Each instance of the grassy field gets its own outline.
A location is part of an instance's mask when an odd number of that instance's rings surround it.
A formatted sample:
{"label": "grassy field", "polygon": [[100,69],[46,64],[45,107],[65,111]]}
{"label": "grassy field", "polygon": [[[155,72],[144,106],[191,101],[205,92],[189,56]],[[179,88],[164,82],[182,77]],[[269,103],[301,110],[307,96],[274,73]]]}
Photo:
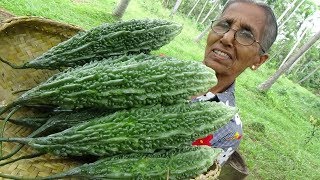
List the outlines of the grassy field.
{"label": "grassy field", "polygon": [[[320,97],[313,94],[297,84],[295,84],[284,77],[280,78],[278,82],[266,93],[261,93],[256,90],[256,86],[263,81],[275,71],[263,65],[259,70],[254,72],[249,70],[244,72],[238,79],[236,85],[236,92],[237,102],[244,127],[245,134],[240,149],[248,164],[250,172],[249,179],[315,179],[320,179],[320,138],[319,130],[316,137],[311,140],[309,144],[305,144],[312,127],[309,121],[312,116],[320,121]],[[17,15],[28,15],[41,16],[63,22],[74,24],[87,29],[91,28],[105,22],[111,22],[115,20],[110,14],[115,6],[115,0],[57,0],[53,1],[41,0],[0,0],[0,7],[7,9]],[[193,39],[200,33],[198,25],[191,20],[181,16],[174,16],[171,20],[183,24],[184,28],[181,34],[172,42],[154,53],[157,54],[163,53],[169,56],[173,56],[181,59],[201,61],[204,52],[205,40],[198,44],[193,42]],[[131,2],[123,19],[158,18],[163,18],[168,19],[170,11],[162,8],[160,2],[148,0],[136,0]]]}

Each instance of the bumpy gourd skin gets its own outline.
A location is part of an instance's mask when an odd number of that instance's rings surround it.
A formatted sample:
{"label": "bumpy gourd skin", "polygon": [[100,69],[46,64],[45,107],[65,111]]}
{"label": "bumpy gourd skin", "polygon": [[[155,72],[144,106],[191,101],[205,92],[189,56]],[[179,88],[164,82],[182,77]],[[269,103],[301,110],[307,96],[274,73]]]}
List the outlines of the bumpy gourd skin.
{"label": "bumpy gourd skin", "polygon": [[76,177],[86,179],[139,179],[144,180],[148,179],[153,180],[179,179],[189,179],[197,176],[207,171],[209,167],[213,164],[214,160],[221,150],[205,146],[200,146],[198,147],[184,147],[179,149],[175,149],[165,152],[161,152],[153,154],[138,154],[124,155],[101,159],[96,162],[82,165],[67,172],[45,178],[46,179],[68,177]]}
{"label": "bumpy gourd skin", "polygon": [[73,67],[85,64],[93,59],[100,59],[118,55],[146,52],[150,52],[152,50],[156,50],[168,43],[181,32],[182,26],[175,23],[163,20],[158,20],[144,19],[142,20],[133,20],[122,22],[117,22],[113,24],[104,24],[94,28],[86,32],[82,32],[74,36],[68,40],[57,45],[35,59],[23,65],[21,68],[50,69],[58,69],[62,67]]}
{"label": "bumpy gourd skin", "polygon": [[10,138],[15,141],[27,143],[35,149],[41,152],[47,152],[62,156],[70,155],[77,156],[85,155],[108,156],[119,154],[126,154],[134,152],[147,153],[151,153],[160,149],[169,149],[176,148],[183,145],[190,145],[194,139],[205,136],[228,122],[235,113],[235,109],[221,103],[211,102],[199,102],[197,103],[182,103],[169,106],[160,106],[162,105],[149,106],[128,110],[118,111],[111,115],[94,119],[90,121],[70,128],[64,131],[44,137],[32,138]]}
{"label": "bumpy gourd skin", "polygon": [[122,109],[153,104],[173,104],[179,102],[188,100],[193,95],[207,91],[212,85],[216,83],[216,79],[214,71],[204,65],[200,62],[179,60],[168,57],[159,57],[150,55],[140,54],[141,55],[123,56],[113,60],[117,63],[112,63],[107,59],[103,61],[93,62],[77,68],[72,68],[65,72],[56,75],[47,81],[28,91],[19,97],[15,103],[9,104],[7,108],[17,105],[24,105],[41,104],[57,106],[63,109],[76,109],[88,107],[107,109]]}

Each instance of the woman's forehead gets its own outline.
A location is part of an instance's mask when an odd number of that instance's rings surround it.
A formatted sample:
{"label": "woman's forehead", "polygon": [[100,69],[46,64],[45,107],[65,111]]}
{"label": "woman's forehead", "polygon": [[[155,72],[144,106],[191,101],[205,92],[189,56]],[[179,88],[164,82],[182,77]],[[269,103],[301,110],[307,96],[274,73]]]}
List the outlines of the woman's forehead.
{"label": "woman's forehead", "polygon": [[256,5],[247,3],[242,3],[238,2],[240,3],[235,3],[230,5],[223,13],[221,17],[221,18],[229,21],[236,26],[243,27],[249,27],[258,33],[263,31],[265,24],[266,18],[264,9]]}

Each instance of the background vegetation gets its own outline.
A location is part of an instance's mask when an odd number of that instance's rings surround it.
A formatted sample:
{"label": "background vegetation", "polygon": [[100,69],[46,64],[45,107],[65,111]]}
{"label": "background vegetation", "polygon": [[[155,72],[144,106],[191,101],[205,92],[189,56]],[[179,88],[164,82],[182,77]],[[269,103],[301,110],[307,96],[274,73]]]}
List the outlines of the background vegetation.
{"label": "background vegetation", "polygon": [[[236,85],[236,90],[237,103],[244,126],[244,137],[240,149],[248,164],[250,174],[249,179],[320,179],[320,141],[319,126],[315,126],[315,121],[320,121],[319,72],[302,84],[304,87],[296,83],[304,76],[302,69],[307,73],[320,62],[319,53],[319,43],[313,46],[293,70],[294,73],[282,77],[274,84],[270,90],[264,93],[259,92],[256,87],[271,75],[291,49],[297,38],[297,31],[306,17],[318,9],[312,2],[307,1],[286,25],[285,31],[281,32],[281,38],[273,47],[271,53],[272,59],[257,71],[246,70],[238,79]],[[57,0],[53,1],[41,0],[0,0],[1,7],[17,15],[24,15],[41,16],[59,21],[77,25],[89,29],[103,23],[117,21],[111,14],[117,2],[116,0]],[[185,2],[174,16],[168,18],[175,1],[170,2],[164,8],[161,1],[145,0],[135,0],[130,3],[122,19],[160,18],[169,19],[183,24],[184,28],[181,34],[172,42],[154,53],[167,55],[186,60],[202,61],[205,44],[205,37],[198,43],[193,42],[195,38],[203,31],[209,22],[195,23],[196,16],[202,8],[197,8],[191,16],[187,17],[187,13],[194,1]],[[273,0],[267,0],[273,7],[278,17],[292,1],[289,0],[277,1]],[[214,18],[223,6],[220,4],[210,18]],[[211,9],[207,7],[206,11]]]}

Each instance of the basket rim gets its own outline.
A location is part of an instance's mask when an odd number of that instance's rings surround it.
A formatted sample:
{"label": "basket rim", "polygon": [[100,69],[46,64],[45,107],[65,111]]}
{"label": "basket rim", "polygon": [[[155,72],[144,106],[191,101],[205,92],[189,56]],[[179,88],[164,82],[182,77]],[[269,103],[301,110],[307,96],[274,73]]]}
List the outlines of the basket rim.
{"label": "basket rim", "polygon": [[46,18],[38,16],[14,16],[16,17],[11,17],[6,19],[0,23],[0,33],[8,28],[19,25],[29,23],[35,23],[39,25],[40,26],[44,26],[46,25],[58,27],[70,29],[78,31],[85,31],[80,27],[75,25],[69,24],[64,23],[56,21]]}
{"label": "basket rim", "polygon": [[[1,7],[0,8],[0,24],[7,19],[11,17],[12,17],[16,16],[11,12],[10,12],[7,10]],[[4,19],[1,19],[2,16]]]}

